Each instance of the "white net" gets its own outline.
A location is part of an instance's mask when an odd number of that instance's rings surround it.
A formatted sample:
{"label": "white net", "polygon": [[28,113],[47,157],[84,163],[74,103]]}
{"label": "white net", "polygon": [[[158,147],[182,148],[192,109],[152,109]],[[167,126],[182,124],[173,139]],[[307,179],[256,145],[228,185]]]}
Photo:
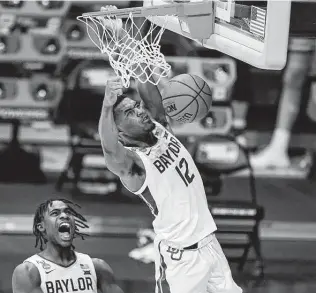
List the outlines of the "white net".
{"label": "white net", "polygon": [[[121,77],[124,86],[129,88],[131,76],[143,83],[150,82],[153,84],[158,84],[162,77],[166,77],[172,67],[166,61],[164,56],[160,51],[160,41],[166,26],[158,26],[146,19],[136,18],[143,22],[137,25],[134,21],[133,14],[130,12],[124,24],[121,19],[112,14],[99,16],[81,16],[77,18],[86,24],[87,32],[91,40],[99,49],[101,53],[108,55],[109,61],[116,74]],[[150,26],[145,29],[146,25]]]}

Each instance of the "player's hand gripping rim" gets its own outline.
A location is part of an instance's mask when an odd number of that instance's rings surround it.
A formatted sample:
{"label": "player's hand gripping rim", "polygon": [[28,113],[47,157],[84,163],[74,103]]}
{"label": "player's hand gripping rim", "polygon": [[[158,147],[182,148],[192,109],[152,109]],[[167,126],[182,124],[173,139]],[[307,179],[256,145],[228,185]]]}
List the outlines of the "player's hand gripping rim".
{"label": "player's hand gripping rim", "polygon": [[[122,19],[114,17],[111,17],[111,20],[109,20],[105,17],[98,17],[99,21],[102,22],[102,23],[107,30],[111,32],[119,38],[121,38],[125,36],[123,28],[123,24]],[[101,7],[101,11],[104,11],[102,12],[117,10],[117,7],[113,5],[108,5],[104,7]]]}
{"label": "player's hand gripping rim", "polygon": [[115,104],[117,100],[117,96],[122,95],[123,93],[123,87],[122,82],[120,77],[116,77],[108,80],[106,84],[105,93],[103,104],[104,107],[111,107]]}

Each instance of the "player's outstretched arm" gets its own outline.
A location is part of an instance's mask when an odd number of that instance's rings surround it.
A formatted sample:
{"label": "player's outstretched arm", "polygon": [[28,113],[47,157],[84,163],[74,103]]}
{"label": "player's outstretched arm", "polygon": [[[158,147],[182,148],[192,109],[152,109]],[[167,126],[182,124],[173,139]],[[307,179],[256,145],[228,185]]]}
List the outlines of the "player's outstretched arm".
{"label": "player's outstretched arm", "polygon": [[125,185],[128,186],[131,191],[136,191],[144,184],[144,166],[137,154],[126,149],[124,147],[119,140],[119,133],[114,118],[113,107],[117,99],[117,95],[122,94],[122,83],[119,77],[114,79],[108,80],[106,87],[104,101],[102,106],[102,110],[99,122],[99,134],[106,165],[109,170],[118,176]]}
{"label": "player's outstretched arm", "polygon": [[37,268],[31,263],[26,262],[21,264],[16,267],[13,273],[12,280],[12,285],[13,293],[42,293],[41,289],[40,288],[41,280],[40,275]]}
{"label": "player's outstretched arm", "polygon": [[107,81],[104,99],[102,107],[101,115],[99,121],[99,134],[104,155],[107,167],[111,171],[120,177],[124,177],[126,172],[131,169],[133,162],[130,152],[127,151],[119,141],[118,131],[115,122],[113,114],[113,106],[117,100],[117,96],[122,94],[122,84],[120,78],[115,78]]}
{"label": "player's outstretched arm", "polygon": [[94,258],[92,260],[96,271],[97,279],[98,292],[103,293],[123,293],[122,289],[116,284],[115,278],[113,272],[111,268],[106,262],[101,259]]}

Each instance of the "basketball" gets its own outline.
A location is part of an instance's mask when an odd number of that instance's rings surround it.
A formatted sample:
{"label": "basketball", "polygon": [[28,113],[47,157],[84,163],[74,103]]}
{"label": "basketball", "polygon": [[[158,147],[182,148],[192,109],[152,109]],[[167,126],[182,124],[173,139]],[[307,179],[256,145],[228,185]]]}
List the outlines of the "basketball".
{"label": "basketball", "polygon": [[205,117],[209,111],[212,101],[212,93],[210,88],[206,82],[199,76],[190,74],[180,74],[169,80],[162,95],[163,106],[168,116],[172,119],[182,123],[190,123],[194,121],[198,121]]}

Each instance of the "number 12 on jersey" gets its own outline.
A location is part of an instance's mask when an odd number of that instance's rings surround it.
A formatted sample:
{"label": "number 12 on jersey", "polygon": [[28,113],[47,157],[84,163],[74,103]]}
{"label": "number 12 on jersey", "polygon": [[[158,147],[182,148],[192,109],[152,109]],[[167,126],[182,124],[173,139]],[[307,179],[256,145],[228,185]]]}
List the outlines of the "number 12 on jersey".
{"label": "number 12 on jersey", "polygon": [[187,186],[192,183],[192,182],[195,177],[195,175],[194,174],[190,174],[189,169],[188,163],[185,158],[182,158],[179,163],[179,165],[175,167],[176,170],[181,178],[185,184]]}

